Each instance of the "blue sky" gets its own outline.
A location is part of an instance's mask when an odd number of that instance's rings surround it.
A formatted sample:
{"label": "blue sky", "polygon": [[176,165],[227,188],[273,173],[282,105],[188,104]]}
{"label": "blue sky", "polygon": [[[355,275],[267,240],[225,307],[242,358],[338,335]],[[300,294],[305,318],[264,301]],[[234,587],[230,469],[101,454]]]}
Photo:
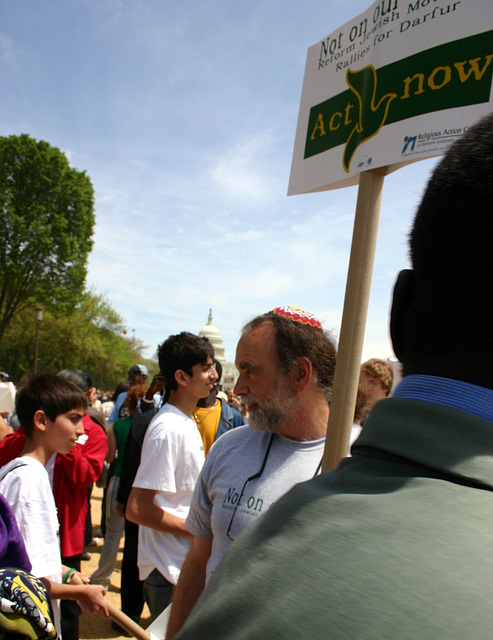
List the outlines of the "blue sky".
{"label": "blue sky", "polygon": [[[366,0],[207,0],[0,0],[0,135],[27,133],[64,150],[72,166],[87,172],[94,184],[96,217],[95,242],[89,261],[87,285],[106,295],[115,309],[125,318],[126,327],[147,345],[150,357],[161,340],[183,329],[197,333],[206,322],[210,307],[224,340],[227,358],[232,361],[241,326],[253,316],[285,303],[317,312],[325,327],[339,336],[357,187],[286,197],[307,49],[372,4]],[[412,216],[436,159],[415,163],[386,177],[363,357],[392,355],[388,342],[388,319],[391,291],[397,272],[408,266],[407,239]]]}

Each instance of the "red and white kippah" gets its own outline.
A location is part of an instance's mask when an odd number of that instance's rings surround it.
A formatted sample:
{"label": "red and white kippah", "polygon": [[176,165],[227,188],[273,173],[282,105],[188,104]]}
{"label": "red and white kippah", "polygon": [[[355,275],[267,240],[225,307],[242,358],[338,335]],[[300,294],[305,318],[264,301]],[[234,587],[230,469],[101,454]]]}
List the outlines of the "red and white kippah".
{"label": "red and white kippah", "polygon": [[271,312],[277,315],[285,317],[297,322],[321,329],[323,328],[321,323],[317,316],[307,311],[297,307],[285,306],[274,308]]}

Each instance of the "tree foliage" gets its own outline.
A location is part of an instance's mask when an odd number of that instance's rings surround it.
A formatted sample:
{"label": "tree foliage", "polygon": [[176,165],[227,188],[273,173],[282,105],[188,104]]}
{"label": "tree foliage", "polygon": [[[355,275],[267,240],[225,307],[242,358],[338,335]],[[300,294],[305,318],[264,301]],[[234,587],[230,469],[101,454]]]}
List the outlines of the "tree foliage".
{"label": "tree foliage", "polygon": [[[142,356],[143,344],[134,337],[126,338],[123,320],[113,309],[104,296],[91,291],[83,294],[78,304],[68,311],[60,307],[54,307],[43,312],[43,320],[39,327],[38,372],[56,372],[64,368],[83,369],[92,376],[95,385],[100,388],[113,389],[121,379],[126,379],[128,370],[133,364],[142,363],[147,364],[150,374],[158,369],[157,362],[147,360]],[[34,360],[36,325],[34,318],[34,310],[37,303],[33,302],[18,313],[7,329],[1,355],[1,368],[8,371],[14,381],[19,381],[23,375],[32,371],[34,366]]]}
{"label": "tree foliage", "polygon": [[95,220],[93,186],[85,172],[71,168],[64,153],[43,141],[37,141],[25,134],[18,136],[0,137],[0,209],[2,236],[0,247],[0,343],[13,317],[34,301],[40,302],[45,309],[50,304],[57,306],[77,302],[84,288],[88,256],[92,248],[92,235]]}

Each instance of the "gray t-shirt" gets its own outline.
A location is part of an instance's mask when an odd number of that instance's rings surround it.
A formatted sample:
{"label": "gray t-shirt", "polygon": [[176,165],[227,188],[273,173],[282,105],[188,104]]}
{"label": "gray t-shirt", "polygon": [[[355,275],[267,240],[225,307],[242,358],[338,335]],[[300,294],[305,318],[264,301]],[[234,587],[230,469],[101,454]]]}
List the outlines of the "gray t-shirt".
{"label": "gray t-shirt", "polygon": [[[207,582],[231,542],[239,536],[243,529],[253,522],[294,485],[310,479],[318,472],[324,448],[324,438],[311,441],[299,441],[242,426],[226,433],[214,443],[209,452],[195,488],[190,511],[186,521],[186,527],[195,536],[205,539],[212,539],[212,550],[207,567]],[[246,481],[261,471],[265,459],[265,466],[260,476]]]}

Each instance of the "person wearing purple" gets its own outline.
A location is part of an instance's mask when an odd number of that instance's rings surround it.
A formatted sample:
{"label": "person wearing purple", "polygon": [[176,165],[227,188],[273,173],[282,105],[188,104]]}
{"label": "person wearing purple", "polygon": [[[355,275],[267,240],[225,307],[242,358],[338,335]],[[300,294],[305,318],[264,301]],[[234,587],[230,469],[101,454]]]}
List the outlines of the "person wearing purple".
{"label": "person wearing purple", "polygon": [[22,569],[27,572],[30,572],[32,567],[25,546],[24,542],[18,528],[16,520],[11,508],[4,496],[0,492],[0,568],[8,568],[12,567]]}

